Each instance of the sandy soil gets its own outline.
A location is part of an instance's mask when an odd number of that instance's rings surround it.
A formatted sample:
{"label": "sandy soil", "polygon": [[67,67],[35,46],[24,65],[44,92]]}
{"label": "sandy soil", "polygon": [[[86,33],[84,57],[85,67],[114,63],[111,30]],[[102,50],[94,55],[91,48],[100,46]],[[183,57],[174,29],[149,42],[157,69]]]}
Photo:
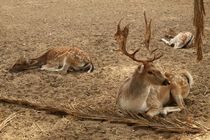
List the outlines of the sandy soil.
{"label": "sandy soil", "polygon": [[[149,17],[153,19],[153,29],[152,46],[160,49],[165,54],[157,63],[165,68],[171,68],[175,70],[179,70],[184,68],[192,72],[195,82],[190,94],[186,101],[187,107],[194,119],[205,125],[210,127],[210,93],[208,89],[210,88],[210,52],[210,19],[209,13],[210,1],[205,1],[207,15],[205,24],[204,55],[203,61],[199,63],[196,62],[196,52],[194,48],[179,50],[175,50],[163,44],[159,40],[163,35],[163,31],[168,27],[172,27],[179,31],[195,31],[192,24],[193,10],[193,1],[183,0],[175,0],[171,1],[165,0],[135,0],[131,1],[121,0],[56,0],[0,0],[0,93],[2,97],[15,98],[31,101],[41,104],[63,107],[75,100],[79,102],[109,94],[115,97],[121,84],[134,70],[138,64],[130,61],[127,57],[112,51],[116,47],[113,35],[116,29],[116,25],[119,20],[124,17],[123,25],[131,22],[128,46],[132,49],[140,46],[143,39],[144,24],[143,17],[143,11],[146,10]],[[73,119],[71,116],[62,117],[49,114],[43,111],[38,111],[28,108],[4,103],[0,103],[0,123],[13,112],[22,111],[0,133],[0,139],[6,140],[63,139],[138,139],[174,139],[179,138],[186,139],[194,137],[188,134],[158,133],[146,128],[135,131],[131,127],[121,124],[111,124],[107,122],[82,121]],[[59,46],[72,46],[74,45],[90,53],[96,68],[94,72],[89,74],[84,73],[80,74],[74,74],[62,75],[55,73],[36,70],[32,70],[14,74],[8,73],[8,68],[20,57],[24,55],[31,58],[36,57],[40,55],[49,48]],[[114,98],[108,98],[107,107],[114,107]],[[186,117],[181,113],[175,113],[168,116],[176,115]],[[199,139],[208,139],[207,136]]]}

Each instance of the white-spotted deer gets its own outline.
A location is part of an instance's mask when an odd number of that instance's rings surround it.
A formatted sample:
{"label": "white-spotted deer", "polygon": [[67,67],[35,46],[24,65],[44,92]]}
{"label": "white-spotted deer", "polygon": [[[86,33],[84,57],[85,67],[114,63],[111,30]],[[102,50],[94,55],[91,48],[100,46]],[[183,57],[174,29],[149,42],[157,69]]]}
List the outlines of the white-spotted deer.
{"label": "white-spotted deer", "polygon": [[40,70],[54,71],[59,72],[66,73],[69,71],[83,71],[92,72],[94,69],[94,67],[88,54],[82,50],[78,48],[74,47],[55,47],[57,48],[52,48],[50,49],[45,53],[39,57],[34,59],[30,59],[23,57],[16,61],[16,62],[12,67],[10,70],[10,72],[17,72],[25,70],[40,68],[42,69]]}
{"label": "white-spotted deer", "polygon": [[170,46],[174,47],[174,49],[186,48],[187,47],[191,45],[193,41],[194,37],[192,33],[190,32],[181,32],[175,36],[171,35],[173,36],[168,36],[169,40],[170,39],[169,41],[164,38],[161,39],[161,41],[162,41],[166,44]]}
{"label": "white-spotted deer", "polygon": [[[170,112],[179,111],[184,108],[184,104],[183,99],[189,94],[189,90],[192,83],[192,77],[189,72],[187,72],[180,74],[172,74],[166,73],[166,75],[161,72],[161,71],[157,69],[153,62],[158,59],[162,56],[161,54],[157,55],[152,51],[150,53],[154,55],[152,59],[142,60],[136,58],[135,56],[139,49],[136,50],[132,53],[128,53],[126,49],[126,44],[127,38],[129,31],[129,27],[127,24],[123,30],[120,29],[120,21],[117,27],[117,31],[114,37],[117,42],[122,53],[130,58],[135,61],[141,63],[130,78],[127,79],[121,86],[118,93],[117,102],[117,106],[123,111],[133,113],[146,113],[149,117],[153,117],[159,114],[166,114]],[[145,45],[149,51],[149,45],[151,34],[151,19],[148,25],[145,13],[144,15],[146,26],[145,41]],[[179,106],[175,107],[163,107],[168,103],[169,103],[171,99],[174,99]]]}

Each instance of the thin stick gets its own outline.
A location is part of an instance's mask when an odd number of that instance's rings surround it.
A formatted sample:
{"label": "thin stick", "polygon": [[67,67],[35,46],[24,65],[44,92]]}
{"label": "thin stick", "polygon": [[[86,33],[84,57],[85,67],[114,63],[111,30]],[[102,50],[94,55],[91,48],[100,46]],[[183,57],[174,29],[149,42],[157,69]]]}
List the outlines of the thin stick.
{"label": "thin stick", "polygon": [[17,112],[13,113],[6,118],[0,125],[0,133],[3,129],[4,128],[5,128],[13,118],[15,118],[17,113],[15,113]]}
{"label": "thin stick", "polygon": [[194,122],[197,126],[198,125],[202,127],[207,131],[210,131],[210,128],[207,127],[201,124],[196,121]]}
{"label": "thin stick", "polygon": [[41,131],[44,132],[44,130],[40,127],[38,123],[34,123],[37,128]]}
{"label": "thin stick", "polygon": [[208,87],[204,85],[205,89],[205,92],[202,94],[205,96],[207,96],[208,91],[209,93],[209,88]]}

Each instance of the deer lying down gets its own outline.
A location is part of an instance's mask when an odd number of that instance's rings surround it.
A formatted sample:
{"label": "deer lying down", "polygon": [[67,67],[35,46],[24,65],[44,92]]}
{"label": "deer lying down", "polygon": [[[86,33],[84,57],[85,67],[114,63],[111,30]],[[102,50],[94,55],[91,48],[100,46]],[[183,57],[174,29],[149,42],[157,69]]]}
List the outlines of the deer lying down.
{"label": "deer lying down", "polygon": [[94,69],[94,67],[88,54],[78,48],[74,47],[55,47],[57,48],[52,48],[50,49],[45,53],[41,56],[37,58],[33,59],[21,58],[18,60],[16,62],[12,67],[10,70],[10,72],[17,72],[25,70],[40,68],[42,69],[40,70],[54,71],[59,72],[66,73],[69,71],[83,71],[92,72]]}
{"label": "deer lying down", "polygon": [[[118,93],[117,101],[117,105],[123,112],[136,113],[136,114],[141,113],[146,113],[149,117],[153,117],[159,114],[165,114],[176,111],[181,111],[184,107],[184,103],[183,99],[189,94],[189,91],[193,81],[191,76],[189,72],[186,72],[178,74],[170,74],[168,73],[164,74],[154,65],[153,61],[158,59],[163,55],[155,55],[153,50],[152,54],[155,56],[151,59],[145,60],[136,59],[135,54],[140,50],[138,49],[132,53],[128,53],[126,49],[126,44],[127,38],[129,31],[129,26],[125,26],[123,30],[120,29],[120,22],[119,22],[116,33],[114,37],[117,42],[122,53],[130,58],[135,61],[141,63],[130,78],[127,79],[121,86]],[[149,49],[149,42],[151,33],[150,25],[151,20],[148,27],[146,20],[146,16],[145,15],[146,29],[146,34],[149,33],[150,35],[145,35],[145,43]],[[170,102],[172,97],[178,105],[177,107],[165,107],[166,104]]]}
{"label": "deer lying down", "polygon": [[162,38],[161,41],[162,41],[166,44],[170,46],[174,47],[174,49],[186,48],[187,47],[191,45],[193,41],[194,37],[192,33],[190,32],[180,32],[179,34],[174,37],[172,37],[168,42],[166,39]]}

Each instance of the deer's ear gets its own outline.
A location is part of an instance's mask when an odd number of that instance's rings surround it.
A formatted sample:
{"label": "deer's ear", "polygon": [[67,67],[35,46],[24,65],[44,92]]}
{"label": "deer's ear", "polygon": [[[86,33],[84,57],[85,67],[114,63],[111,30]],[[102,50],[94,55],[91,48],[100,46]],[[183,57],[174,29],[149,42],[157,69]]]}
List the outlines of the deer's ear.
{"label": "deer's ear", "polygon": [[172,74],[168,72],[165,72],[165,75],[167,78],[171,78],[172,76]]}
{"label": "deer's ear", "polygon": [[20,57],[17,61],[19,63],[29,63],[29,59],[24,55]]}
{"label": "deer's ear", "polygon": [[139,67],[138,65],[138,71],[139,73],[143,73],[143,71],[145,66],[144,65],[140,65]]}
{"label": "deer's ear", "polygon": [[22,56],[15,62],[22,62],[25,58]]}

